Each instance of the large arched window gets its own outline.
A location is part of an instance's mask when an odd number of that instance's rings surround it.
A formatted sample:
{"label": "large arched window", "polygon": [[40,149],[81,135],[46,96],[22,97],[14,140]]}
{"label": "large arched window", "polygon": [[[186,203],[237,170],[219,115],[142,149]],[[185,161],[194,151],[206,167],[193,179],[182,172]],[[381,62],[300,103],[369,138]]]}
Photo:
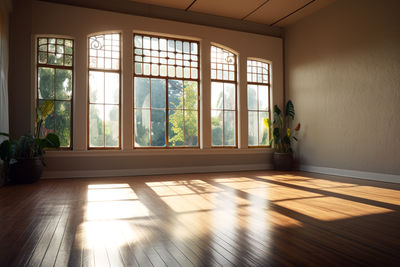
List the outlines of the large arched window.
{"label": "large arched window", "polygon": [[72,110],[73,82],[74,42],[72,39],[51,37],[37,37],[37,44],[37,106],[39,106],[45,101],[54,101],[54,110],[41,125],[41,129],[38,129],[40,136],[44,136],[51,132],[55,133],[59,136],[61,147],[68,148],[72,148]]}
{"label": "large arched window", "polygon": [[269,146],[269,139],[270,133],[266,123],[266,119],[270,119],[270,64],[257,60],[248,59],[247,62],[247,76],[248,116],[248,147],[256,147]]}
{"label": "large arched window", "polygon": [[212,147],[237,147],[237,114],[236,110],[237,104],[237,99],[236,95],[237,89],[237,59],[235,54],[225,49],[215,46],[211,46],[211,116],[212,138]]}
{"label": "large arched window", "polygon": [[120,148],[120,78],[121,68],[120,33],[107,33],[88,37],[89,57],[89,106],[88,145],[90,149],[95,148]]}
{"label": "large arched window", "polygon": [[167,148],[190,147],[199,147],[199,44],[195,41],[169,38],[139,34],[134,34],[134,143],[134,148],[150,147]]}

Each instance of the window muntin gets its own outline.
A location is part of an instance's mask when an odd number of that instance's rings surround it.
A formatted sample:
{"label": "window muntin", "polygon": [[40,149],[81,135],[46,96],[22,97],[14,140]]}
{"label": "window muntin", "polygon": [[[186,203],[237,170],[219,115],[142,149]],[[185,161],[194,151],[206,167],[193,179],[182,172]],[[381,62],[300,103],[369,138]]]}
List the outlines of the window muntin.
{"label": "window muntin", "polygon": [[270,132],[264,122],[265,119],[270,118],[270,64],[255,60],[247,60],[247,76],[248,84],[247,88],[248,102],[248,146],[253,147],[264,147],[269,146]]}
{"label": "window muntin", "polygon": [[54,102],[54,110],[43,123],[39,130],[40,136],[44,136],[51,132],[56,133],[60,139],[60,146],[64,148],[72,148],[72,110],[73,88],[73,70],[74,42],[72,39],[51,37],[37,37],[37,106],[44,102],[49,100]]}
{"label": "window muntin", "polygon": [[199,147],[199,43],[194,41],[161,37],[138,34],[134,34],[134,147],[163,147],[167,148],[190,147]]}
{"label": "window muntin", "polygon": [[120,148],[120,78],[121,54],[120,50],[121,44],[121,38],[119,33],[108,33],[88,37],[89,57],[89,125],[88,144],[89,148]]}
{"label": "window muntin", "polygon": [[212,147],[237,147],[237,121],[236,117],[237,95],[237,83],[236,79],[237,75],[237,71],[236,64],[237,64],[236,55],[227,50],[215,46],[211,46],[211,116],[212,138]]}

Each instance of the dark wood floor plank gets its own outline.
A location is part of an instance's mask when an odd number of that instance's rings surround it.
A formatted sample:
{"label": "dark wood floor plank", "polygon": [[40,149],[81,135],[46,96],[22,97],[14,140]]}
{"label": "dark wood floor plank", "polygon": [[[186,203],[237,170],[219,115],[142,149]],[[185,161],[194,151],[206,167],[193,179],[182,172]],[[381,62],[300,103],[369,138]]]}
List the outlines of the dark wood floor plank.
{"label": "dark wood floor plank", "polygon": [[338,266],[365,265],[391,266],[400,264],[400,184],[394,184],[300,172],[249,171],[245,172],[106,178],[43,180],[31,185],[7,186],[0,189],[0,266],[220,266],[292,266],[305,265],[310,266],[333,265]]}

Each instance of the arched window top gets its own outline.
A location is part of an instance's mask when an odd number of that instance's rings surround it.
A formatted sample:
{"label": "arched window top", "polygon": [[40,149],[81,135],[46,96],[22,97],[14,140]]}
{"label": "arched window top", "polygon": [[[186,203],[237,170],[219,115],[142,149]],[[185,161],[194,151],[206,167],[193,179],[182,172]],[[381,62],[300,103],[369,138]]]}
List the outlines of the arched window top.
{"label": "arched window top", "polygon": [[248,59],[247,62],[247,79],[249,83],[253,83],[268,84],[270,83],[270,64],[264,61],[262,61],[258,59]]}
{"label": "arched window top", "polygon": [[100,34],[92,35],[88,37],[89,45],[89,68],[93,69],[112,70],[120,70],[120,33],[104,33]]}
{"label": "arched window top", "polygon": [[236,81],[236,75],[237,55],[232,52],[224,48],[213,45],[211,47],[211,79],[215,80],[230,81]]}

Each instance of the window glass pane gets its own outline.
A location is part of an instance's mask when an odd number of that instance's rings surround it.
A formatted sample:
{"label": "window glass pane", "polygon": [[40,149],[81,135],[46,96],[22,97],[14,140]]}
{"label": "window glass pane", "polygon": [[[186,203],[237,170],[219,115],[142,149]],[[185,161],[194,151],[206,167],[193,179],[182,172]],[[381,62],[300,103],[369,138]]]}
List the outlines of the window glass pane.
{"label": "window glass pane", "polygon": [[178,52],[182,52],[182,41],[176,41],[176,51]]}
{"label": "window glass pane", "polygon": [[169,133],[168,138],[168,142],[169,146],[183,146],[184,144],[184,130],[183,126],[184,122],[183,115],[183,111],[181,110],[169,110],[169,122],[168,129]]}
{"label": "window glass pane", "polygon": [[135,74],[142,74],[142,64],[140,63],[135,63]]}
{"label": "window glass pane", "polygon": [[182,109],[183,107],[183,85],[181,80],[169,80],[168,83],[168,100],[169,108],[177,108]]}
{"label": "window glass pane", "polygon": [[73,62],[73,60],[72,56],[68,55],[65,55],[64,59],[65,57],[65,66],[72,66]]}
{"label": "window glass pane", "polygon": [[91,147],[103,147],[104,145],[104,105],[93,104],[89,104],[89,119],[90,123],[89,128],[89,142]]}
{"label": "window glass pane", "polygon": [[269,102],[268,93],[269,89],[268,86],[264,86],[260,85],[259,87],[258,85],[259,95],[259,110],[268,110],[269,106]]}
{"label": "window glass pane", "polygon": [[46,45],[40,45],[39,47],[39,51],[45,51],[46,53],[48,46]]}
{"label": "window glass pane", "polygon": [[69,147],[70,145],[71,135],[70,137],[71,129],[71,102],[69,101],[55,101],[55,107],[54,105],[56,117],[56,132],[59,137],[60,141],[60,146],[63,147]]}
{"label": "window glass pane", "polygon": [[151,40],[152,44],[151,42],[151,48],[153,49],[157,49],[157,50],[159,49],[158,38],[153,37]]}
{"label": "window glass pane", "polygon": [[39,99],[54,99],[54,72],[55,72],[53,68],[49,68],[39,67],[38,70],[38,93]]}
{"label": "window glass pane", "polygon": [[143,37],[143,47],[149,49],[150,49],[150,37]]}
{"label": "window glass pane", "polygon": [[160,110],[156,109],[152,109],[151,112],[151,145],[154,146],[160,146],[162,147],[166,145],[166,116],[165,109]]}
{"label": "window glass pane", "polygon": [[166,88],[166,84],[164,79],[151,79],[151,108],[165,108],[166,102],[166,92],[165,94]]}
{"label": "window glass pane", "polygon": [[166,39],[161,38],[160,41],[160,50],[166,51],[167,50]]}
{"label": "window glass pane", "polygon": [[185,131],[185,145],[188,146],[197,146],[198,142],[198,128],[197,130],[198,122],[198,111],[186,110],[185,113],[184,119],[185,125],[184,123]]}
{"label": "window glass pane", "polygon": [[248,145],[251,146],[257,146],[258,144],[258,112],[249,111],[248,116]]}
{"label": "window glass pane", "polygon": [[89,87],[90,99],[90,103],[104,103],[104,72],[96,71],[89,71]]}
{"label": "window glass pane", "polygon": [[233,111],[224,111],[224,145],[227,146],[234,146],[235,144],[235,112]]}
{"label": "window glass pane", "polygon": [[223,105],[223,83],[216,82],[212,82],[211,85],[211,108],[214,109],[222,109]]}
{"label": "window glass pane", "polygon": [[259,115],[259,120],[258,124],[259,128],[259,144],[262,145],[269,145],[269,131],[267,127],[264,122],[269,116],[269,113],[267,112],[260,112]]}
{"label": "window glass pane", "polygon": [[141,147],[150,146],[150,110],[142,109],[135,109],[134,115],[135,119],[135,147]]}
{"label": "window glass pane", "polygon": [[223,144],[223,111],[216,110],[212,110],[211,113],[212,136],[212,145],[215,146],[222,146]]}
{"label": "window glass pane", "polygon": [[185,81],[184,84],[185,84],[184,93],[184,108],[187,109],[195,110],[197,109],[198,99],[197,82],[187,81]]}
{"label": "window glass pane", "polygon": [[47,38],[39,38],[39,45],[46,44],[47,44]]}
{"label": "window glass pane", "polygon": [[39,52],[39,63],[44,64],[46,64],[48,59],[48,57],[47,53],[43,52]]}
{"label": "window glass pane", "polygon": [[257,85],[248,84],[248,109],[251,110],[257,110]]}
{"label": "window glass pane", "polygon": [[149,108],[150,106],[150,82],[148,78],[141,78],[135,77],[134,80],[134,98],[135,108]]}
{"label": "window glass pane", "polygon": [[165,65],[161,65],[160,68],[160,76],[167,76],[167,66]]}
{"label": "window glass pane", "polygon": [[230,83],[224,83],[224,109],[229,109],[234,110],[235,108],[235,85]]}
{"label": "window glass pane", "polygon": [[117,105],[105,105],[105,146],[108,147],[118,147],[119,145],[119,106]]}
{"label": "window glass pane", "polygon": [[197,54],[198,52],[197,47],[197,43],[191,43],[191,53],[193,54]]}
{"label": "window glass pane", "polygon": [[109,72],[105,73],[105,103],[110,104],[119,104],[119,95],[120,89],[119,91],[120,84],[120,80],[119,73],[114,73]]}

